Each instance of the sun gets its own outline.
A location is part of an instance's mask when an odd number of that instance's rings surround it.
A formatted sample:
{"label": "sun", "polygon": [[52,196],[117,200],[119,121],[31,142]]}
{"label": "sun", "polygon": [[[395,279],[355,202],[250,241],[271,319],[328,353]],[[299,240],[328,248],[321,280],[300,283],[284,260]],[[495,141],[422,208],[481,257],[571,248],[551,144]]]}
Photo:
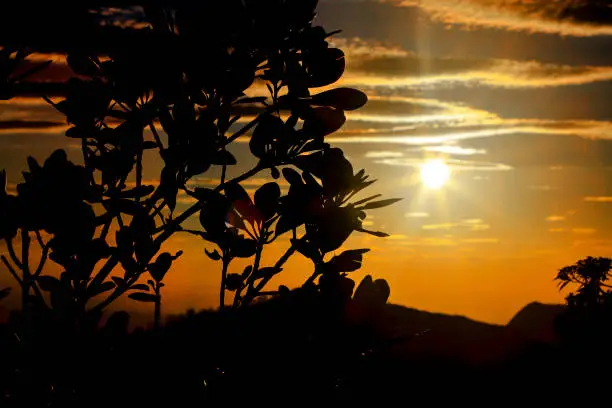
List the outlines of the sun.
{"label": "sun", "polygon": [[431,189],[439,189],[443,187],[449,180],[451,171],[448,165],[441,160],[430,160],[421,166],[421,172],[420,172],[422,183],[427,187]]}

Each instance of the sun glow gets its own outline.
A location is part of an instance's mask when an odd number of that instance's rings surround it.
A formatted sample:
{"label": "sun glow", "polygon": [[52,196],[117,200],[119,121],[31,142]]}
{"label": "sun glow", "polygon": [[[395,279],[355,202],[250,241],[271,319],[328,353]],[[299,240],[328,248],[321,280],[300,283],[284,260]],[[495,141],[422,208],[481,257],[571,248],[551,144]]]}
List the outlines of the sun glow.
{"label": "sun glow", "polygon": [[421,170],[420,174],[422,183],[427,187],[431,189],[439,189],[443,187],[448,181],[450,177],[451,172],[449,166],[441,160],[430,160],[421,166]]}

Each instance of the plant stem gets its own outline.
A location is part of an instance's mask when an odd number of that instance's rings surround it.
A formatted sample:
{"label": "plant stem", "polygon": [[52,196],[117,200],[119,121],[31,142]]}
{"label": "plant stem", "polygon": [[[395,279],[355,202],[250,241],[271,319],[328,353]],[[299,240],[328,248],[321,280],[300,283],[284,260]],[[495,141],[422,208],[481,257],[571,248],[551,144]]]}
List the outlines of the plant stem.
{"label": "plant stem", "polygon": [[42,251],[41,257],[37,268],[34,274],[35,277],[37,277],[41,274],[48,257],[49,249],[49,245],[44,243],[41,236],[39,231],[36,231],[36,235],[38,242],[41,247]]}
{"label": "plant stem", "polygon": [[252,293],[254,280],[257,275],[263,250],[263,243],[266,231],[268,230],[264,228],[263,232],[260,234],[260,238],[257,243],[257,245],[255,257],[252,270],[246,284],[239,289],[236,293],[233,306],[235,308],[239,306],[241,301],[241,296],[242,290],[246,287],[248,287],[247,294]]}
{"label": "plant stem", "polygon": [[261,114],[258,116],[252,121],[246,125],[227,139],[226,144],[227,145],[228,145],[233,142],[240,137],[244,135],[250,130],[258,124],[261,119],[263,115],[264,114]]}
{"label": "plant stem", "polygon": [[29,254],[30,240],[29,231],[21,230],[22,246],[22,259],[21,264],[22,274],[22,311],[25,311],[27,307],[31,283],[31,276],[29,266]]}
{"label": "plant stem", "polygon": [[[252,301],[262,290],[265,286],[275,275],[269,275],[262,279],[251,291],[247,292],[243,301],[241,305],[249,305]],[[293,243],[275,264],[274,267],[277,268],[281,268],[296,251],[295,245],[294,247]],[[302,240],[306,237],[302,237],[301,240]]]}
{"label": "plant stem", "polygon": [[[164,230],[155,238],[154,243],[155,247],[160,247],[165,241],[177,231],[181,224],[200,210],[200,204],[196,203],[190,207],[177,217],[164,226]],[[91,282],[94,284],[99,284],[105,280],[119,262],[117,254],[113,254]],[[127,287],[118,287],[105,299],[90,310],[94,312],[102,310],[119,297],[127,290]],[[235,178],[217,187],[215,191],[221,191],[226,184],[234,182],[240,182],[254,176],[264,168],[258,163],[256,166],[242,175]]]}
{"label": "plant stem", "polygon": [[219,310],[223,310],[225,306],[225,291],[226,287],[227,275],[229,264],[229,260],[227,256],[224,251],[223,257],[223,261],[221,281],[220,288],[220,301]]}
{"label": "plant stem", "polygon": [[149,124],[150,128],[151,131],[157,144],[161,154],[164,150],[164,147],[160,137],[159,134],[156,129],[153,121],[152,120]]}
{"label": "plant stem", "polygon": [[22,268],[22,264],[16,254],[13,246],[12,239],[7,239],[6,242],[10,257],[17,267],[21,269]]}

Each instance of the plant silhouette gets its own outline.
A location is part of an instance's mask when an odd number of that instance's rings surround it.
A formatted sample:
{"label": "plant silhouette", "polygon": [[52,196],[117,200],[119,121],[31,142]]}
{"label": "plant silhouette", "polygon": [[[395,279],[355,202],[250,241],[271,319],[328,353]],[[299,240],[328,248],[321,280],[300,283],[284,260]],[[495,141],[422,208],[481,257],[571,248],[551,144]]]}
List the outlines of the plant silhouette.
{"label": "plant silhouette", "polygon": [[[355,324],[374,317],[389,297],[389,286],[382,280],[364,279],[357,290],[348,274],[360,268],[366,249],[351,249],[336,253],[354,231],[383,237],[387,234],[363,228],[366,212],[398,202],[375,195],[359,199],[357,195],[374,183],[363,170],[355,171],[341,150],[326,143],[324,138],[340,129],[346,121],[345,112],[358,109],[368,102],[365,93],[351,88],[331,88],[345,72],[344,53],[326,41],[332,34],[313,24],[317,0],[226,0],[201,2],[149,3],[138,11],[138,20],[147,28],[121,29],[106,25],[100,8],[87,6],[48,11],[66,25],[74,24],[90,42],[76,47],[67,27],[53,27],[48,40],[40,37],[49,25],[40,20],[40,36],[22,32],[23,39],[5,38],[0,55],[0,97],[7,99],[41,90],[41,96],[67,119],[66,137],[79,141],[83,164],[72,163],[64,150],[56,150],[42,163],[29,156],[22,180],[12,192],[5,172],[0,173],[0,235],[8,250],[0,259],[19,286],[21,311],[12,315],[8,333],[0,329],[0,343],[7,352],[4,366],[0,371],[0,391],[7,406],[108,406],[122,396],[123,402],[150,406],[183,398],[189,406],[201,400],[201,382],[193,388],[190,381],[206,372],[207,381],[218,384],[208,399],[214,401],[226,386],[244,387],[247,383],[228,381],[211,366],[222,356],[219,366],[231,369],[244,355],[233,346],[228,334],[243,327],[264,330],[264,319],[251,319],[248,305],[272,317],[278,307],[290,309],[311,323],[292,334],[317,339],[315,343],[324,351],[329,333],[346,343],[341,355],[353,355],[373,347],[371,334],[352,342],[340,328],[348,308]],[[173,380],[169,374],[178,370],[170,352],[182,348],[172,340],[173,329],[161,326],[163,281],[183,252],[164,252],[164,243],[177,233],[199,236],[207,255],[218,263],[221,276],[219,303],[221,324],[207,325],[224,339],[198,353],[190,346],[193,356],[207,356],[201,366]],[[28,79],[53,63],[32,63],[27,57],[32,51],[53,49],[55,39],[75,77],[60,85],[39,87]],[[129,315],[116,311],[101,328],[101,318],[115,300],[122,296],[153,305],[154,331],[127,335]],[[295,293],[284,286],[270,291],[269,282],[283,272],[284,264],[293,256],[304,256],[312,262],[312,274]],[[121,388],[99,395],[109,378],[141,388],[172,383],[167,396],[160,391],[146,398]],[[230,177],[239,163],[230,150],[241,138],[246,138],[255,167]],[[263,253],[269,245],[286,245],[284,254],[273,265],[263,264]],[[146,182],[145,158],[157,157],[162,164],[157,180]],[[261,175],[271,178],[250,196],[241,183]],[[179,212],[178,196],[188,196],[193,204]],[[249,266],[237,273],[233,261],[248,258]],[[216,180],[216,185],[197,185],[204,174]],[[269,340],[282,333],[268,326]],[[133,351],[140,348],[148,358],[143,362]],[[0,300],[10,295],[10,288],[0,290]],[[281,190],[280,178],[289,185],[288,191]],[[192,227],[191,219],[199,219],[199,228]],[[199,339],[202,327],[191,334]],[[127,362],[140,360],[132,369]],[[59,266],[60,274],[49,272]]]}
{"label": "plant silhouette", "polygon": [[[363,170],[356,172],[340,150],[327,145],[324,137],[338,130],[345,123],[345,111],[358,109],[368,101],[364,93],[345,87],[312,93],[314,89],[331,86],[343,75],[345,64],[343,51],[330,47],[326,39],[332,34],[313,24],[317,1],[233,1],[179,4],[175,7],[146,6],[142,16],[149,25],[136,40],[100,52],[94,45],[69,51],[66,61],[76,76],[66,83],[62,100],[45,97],[72,125],[65,136],[81,141],[83,165],[71,164],[64,151],[56,151],[41,165],[31,157],[16,196],[3,192],[0,206],[3,216],[2,234],[10,255],[1,259],[20,285],[23,311],[47,309],[76,324],[87,320],[96,321],[113,301],[125,293],[135,301],[155,303],[155,326],[160,325],[162,280],[180,254],[161,252],[164,242],[176,233],[190,233],[217,247],[205,253],[220,264],[221,276],[219,307],[226,307],[226,292],[233,292],[233,308],[251,304],[257,297],[279,293],[265,289],[271,279],[282,272],[284,263],[297,252],[313,261],[313,272],[308,284],[328,275],[342,276],[359,268],[366,249],[349,250],[329,259],[328,254],[339,249],[355,230],[383,237],[387,234],[363,229],[366,211],[389,205],[398,200],[376,200],[378,195],[355,201],[354,196],[373,183]],[[17,77],[13,73],[25,59],[24,52],[4,49],[4,97],[12,96],[20,80],[46,67],[44,63]],[[229,180],[228,168],[238,163],[228,148],[240,138],[250,136],[249,148],[257,163],[251,170]],[[284,178],[291,186],[284,196],[277,181],[262,185],[251,198],[240,182],[265,172],[275,179]],[[291,236],[288,250],[274,265],[261,265],[263,249],[286,234]],[[163,162],[158,185],[146,184],[143,178],[143,157],[157,153]],[[197,177],[219,170],[220,178],[215,188],[197,186]],[[33,266],[28,252],[34,236],[43,253],[38,264]],[[177,212],[177,195],[189,195],[196,203],[181,213]],[[238,274],[230,270],[235,258],[252,258],[251,265]],[[47,258],[62,267],[60,277],[44,274]],[[198,215],[202,229],[186,229],[185,221]],[[16,254],[14,241],[20,239],[21,254]]]}
{"label": "plant silhouette", "polygon": [[576,292],[572,292],[566,297],[567,305],[567,311],[557,319],[557,327],[560,335],[574,352],[596,347],[604,347],[612,338],[612,327],[610,323],[612,316],[612,287],[608,282],[612,274],[612,259],[600,257],[588,257],[578,261],[574,264],[561,269],[556,277],[562,290],[568,285],[577,286]]}

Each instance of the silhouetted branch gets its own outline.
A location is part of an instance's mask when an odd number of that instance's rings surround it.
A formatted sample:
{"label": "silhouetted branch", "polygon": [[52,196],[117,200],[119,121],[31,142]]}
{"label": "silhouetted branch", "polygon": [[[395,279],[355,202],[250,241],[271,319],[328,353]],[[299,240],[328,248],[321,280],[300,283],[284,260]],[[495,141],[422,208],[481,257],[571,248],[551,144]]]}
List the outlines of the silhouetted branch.
{"label": "silhouetted branch", "polygon": [[29,258],[30,240],[29,232],[22,229],[21,231],[22,243],[22,263],[21,267],[22,271],[22,310],[26,310],[28,299],[29,294],[29,290],[31,286],[31,275],[29,265]]}
{"label": "silhouetted branch", "polygon": [[[244,300],[243,304],[248,304],[252,301],[256,294],[261,292],[261,291],[265,286],[276,274],[272,275],[272,274],[265,277],[251,290],[247,291]],[[296,247],[292,244],[275,264],[274,266],[277,270],[281,268],[289,259],[296,251]],[[304,240],[305,236],[299,240]]]}
{"label": "silhouetted branch", "polygon": [[6,239],[7,248],[10,256],[12,260],[18,268],[22,269],[22,264],[18,257],[17,256],[13,246],[12,239]]}
{"label": "silhouetted branch", "polygon": [[165,151],[164,150],[164,147],[159,134],[157,131],[153,122],[150,122],[149,125],[151,131],[157,144],[160,151],[161,152]]}
{"label": "silhouetted branch", "polygon": [[253,120],[242,128],[227,139],[226,144],[227,145],[228,145],[233,142],[240,137],[244,135],[258,124],[264,114],[260,114]]}
{"label": "silhouetted branch", "polygon": [[219,310],[223,310],[225,306],[225,295],[227,283],[227,276],[229,264],[229,259],[224,253],[222,263],[221,279],[220,290],[220,297]]}
{"label": "silhouetted branch", "polygon": [[44,243],[42,239],[41,235],[39,231],[36,231],[36,237],[40,246],[41,246],[42,252],[40,260],[34,276],[37,277],[41,274],[48,257],[49,249],[49,245]]}

